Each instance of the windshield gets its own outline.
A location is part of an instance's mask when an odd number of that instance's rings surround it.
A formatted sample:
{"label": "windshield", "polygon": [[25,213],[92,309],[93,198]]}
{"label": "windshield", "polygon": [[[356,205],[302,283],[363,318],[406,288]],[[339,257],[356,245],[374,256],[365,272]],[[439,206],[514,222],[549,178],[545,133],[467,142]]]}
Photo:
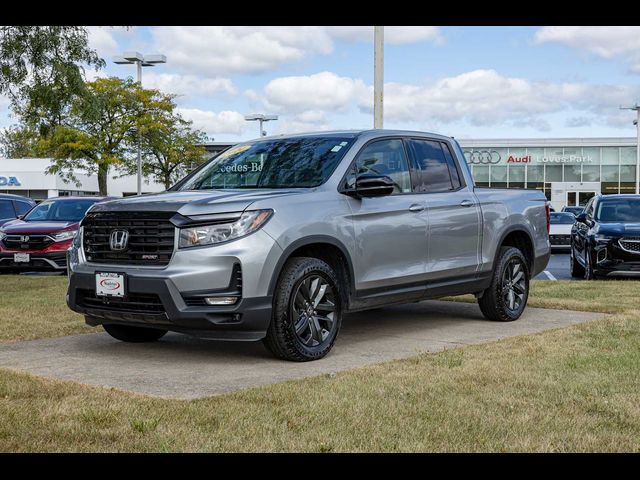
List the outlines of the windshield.
{"label": "windshield", "polygon": [[550,224],[571,224],[575,223],[575,216],[570,213],[550,213]]}
{"label": "windshield", "polygon": [[241,188],[280,188],[313,187],[324,183],[332,173],[354,140],[354,138],[320,137],[301,137],[266,140],[234,147],[220,154],[205,167],[182,185],[178,190],[228,189]]}
{"label": "windshield", "polygon": [[565,207],[564,212],[568,212],[576,215],[583,212],[583,207]]}
{"label": "windshield", "polygon": [[32,209],[23,219],[26,221],[58,221],[77,222],[81,220],[90,206],[99,201],[95,199],[79,200],[60,200],[44,201]]}
{"label": "windshield", "polygon": [[601,222],[627,222],[640,223],[640,198],[631,198],[627,199],[604,200],[599,202],[595,218]]}

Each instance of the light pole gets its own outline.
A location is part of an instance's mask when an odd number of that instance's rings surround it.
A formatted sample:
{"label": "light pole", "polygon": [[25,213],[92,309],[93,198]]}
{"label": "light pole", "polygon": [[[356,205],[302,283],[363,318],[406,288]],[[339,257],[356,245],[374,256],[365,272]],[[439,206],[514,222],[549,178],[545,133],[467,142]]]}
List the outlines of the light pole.
{"label": "light pole", "polygon": [[637,117],[633,124],[636,126],[637,141],[636,148],[636,170],[635,193],[640,195],[640,105],[636,104],[632,107],[620,107],[620,109],[627,110],[632,110],[636,111]]}
{"label": "light pole", "polygon": [[374,128],[379,129],[383,128],[383,97],[384,57],[384,26],[374,26]]}
{"label": "light pole", "polygon": [[278,116],[276,115],[254,114],[245,115],[245,121],[259,121],[259,137],[266,136],[267,134],[263,127],[263,123],[265,122],[278,120]]}
{"label": "light pole", "polygon": [[[137,67],[137,81],[141,88],[142,86],[142,67],[151,67],[157,64],[166,63],[166,56],[160,54],[146,55],[146,56],[138,52],[126,52],[121,56],[116,56],[112,57],[115,64],[135,64]],[[141,195],[142,191],[142,171],[140,131],[137,128],[137,196]]]}

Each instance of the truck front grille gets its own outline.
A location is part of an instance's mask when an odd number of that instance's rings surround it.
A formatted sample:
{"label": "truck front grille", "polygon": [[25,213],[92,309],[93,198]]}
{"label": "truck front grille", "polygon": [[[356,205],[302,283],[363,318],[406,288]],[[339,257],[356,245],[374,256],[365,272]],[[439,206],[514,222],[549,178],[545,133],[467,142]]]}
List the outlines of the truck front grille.
{"label": "truck front grille", "polygon": [[624,237],[619,240],[619,243],[622,249],[632,253],[640,253],[640,237]]}
{"label": "truck front grille", "polygon": [[[173,214],[162,212],[98,212],[88,214],[82,222],[83,230],[83,247],[87,261],[95,263],[160,266],[167,265],[173,254],[175,242],[175,227],[169,220]],[[123,250],[115,250],[111,248],[110,240],[111,234],[114,230],[125,230],[128,234],[128,240],[126,246]]]}

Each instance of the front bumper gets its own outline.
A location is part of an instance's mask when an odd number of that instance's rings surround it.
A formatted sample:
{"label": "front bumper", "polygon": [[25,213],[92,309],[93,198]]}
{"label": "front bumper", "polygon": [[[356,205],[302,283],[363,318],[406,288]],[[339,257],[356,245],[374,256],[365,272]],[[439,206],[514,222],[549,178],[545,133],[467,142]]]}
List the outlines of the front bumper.
{"label": "front bumper", "polygon": [[[124,299],[112,299],[95,296],[95,274],[71,273],[67,297],[68,307],[86,316],[86,321],[89,325],[116,324],[159,328],[211,339],[234,340],[258,340],[264,337],[271,318],[272,297],[241,298],[237,304],[232,306],[208,306],[204,305],[192,306],[188,304],[190,297],[179,292],[174,283],[168,278],[156,277],[152,278],[126,274],[127,291]],[[219,291],[211,293],[222,296],[224,292]]]}
{"label": "front bumper", "polygon": [[622,277],[626,276],[635,277],[640,276],[640,253],[634,253],[623,250],[619,245],[617,239],[605,244],[601,243],[596,245],[592,252],[591,262],[595,274],[604,277]]}
{"label": "front bumper", "polygon": [[[19,271],[64,271],[67,267],[67,262],[66,251],[40,252],[33,252],[27,251],[25,252],[0,252],[0,271],[4,270]],[[30,256],[30,262],[14,262],[14,253],[28,253]]]}

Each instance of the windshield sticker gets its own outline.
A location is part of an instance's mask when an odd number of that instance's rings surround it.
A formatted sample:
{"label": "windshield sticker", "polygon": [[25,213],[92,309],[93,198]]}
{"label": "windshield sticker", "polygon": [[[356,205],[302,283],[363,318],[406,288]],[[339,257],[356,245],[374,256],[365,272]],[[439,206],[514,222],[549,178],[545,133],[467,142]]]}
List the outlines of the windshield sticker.
{"label": "windshield sticker", "polygon": [[345,145],[340,144],[335,146],[330,150],[333,152],[337,152]]}

